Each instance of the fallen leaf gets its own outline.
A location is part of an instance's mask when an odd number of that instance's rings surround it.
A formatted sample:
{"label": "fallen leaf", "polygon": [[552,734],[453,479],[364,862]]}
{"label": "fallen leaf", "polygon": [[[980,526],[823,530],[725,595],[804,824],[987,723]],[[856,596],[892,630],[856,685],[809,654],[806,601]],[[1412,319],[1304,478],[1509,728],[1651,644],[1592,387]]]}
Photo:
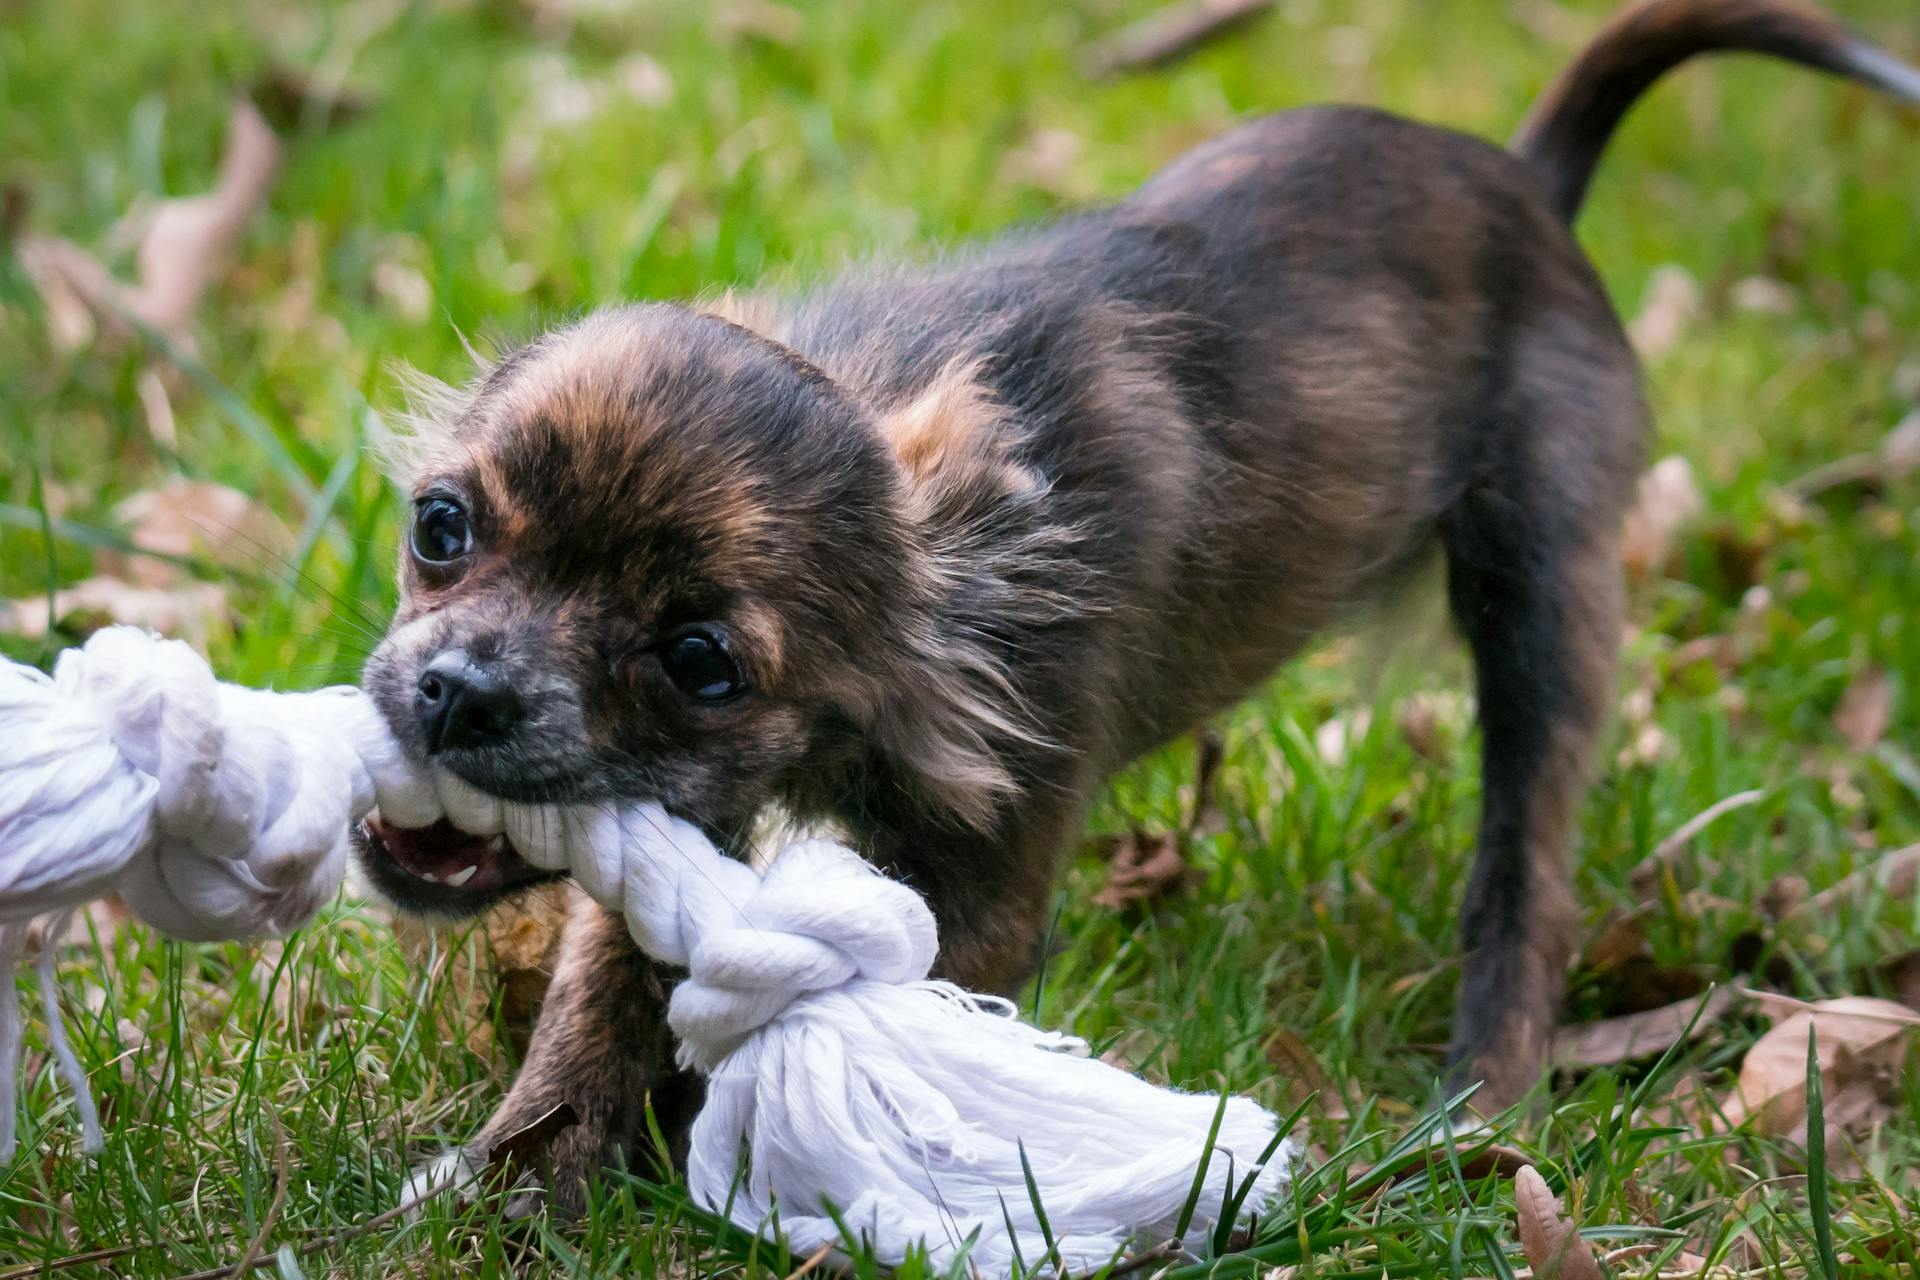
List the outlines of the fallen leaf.
{"label": "fallen leaf", "polygon": [[1276,0],[1188,0],[1155,11],[1088,47],[1082,56],[1082,68],[1088,76],[1103,77],[1122,72],[1163,66],[1231,32],[1272,8]]}
{"label": "fallen leaf", "polygon": [[[1471,1184],[1492,1176],[1510,1178],[1529,1165],[1529,1157],[1516,1149],[1496,1143],[1490,1143],[1481,1147],[1457,1151],[1461,1179]],[[1445,1169],[1444,1150],[1437,1140],[1427,1146],[1410,1151],[1395,1164],[1387,1177],[1388,1185],[1395,1185],[1431,1168]],[[1358,1170],[1356,1174],[1372,1174],[1376,1168]],[[1456,1142],[1465,1145],[1465,1140],[1456,1138]]]}
{"label": "fallen leaf", "polygon": [[1447,764],[1452,760],[1459,742],[1468,728],[1472,714],[1470,699],[1458,693],[1421,691],[1402,699],[1395,710],[1395,723],[1403,738],[1417,755],[1435,764]]}
{"label": "fallen leaf", "polygon": [[612,83],[624,96],[642,105],[657,107],[665,105],[671,101],[674,91],[673,81],[664,67],[655,59],[643,53],[635,53],[622,58],[612,69],[610,78]]}
{"label": "fallen leaf", "polygon": [[[89,298],[110,296],[115,286],[109,273],[79,247],[59,238],[27,235],[20,237],[14,254],[41,299],[47,315],[49,333],[56,351],[73,352],[91,344],[96,338],[95,308]],[[84,289],[75,280],[85,281]]]}
{"label": "fallen leaf", "polygon": [[1729,294],[1729,300],[1737,310],[1779,315],[1790,315],[1797,305],[1795,291],[1782,281],[1762,274],[1745,278],[1735,283]]}
{"label": "fallen leaf", "polygon": [[1093,904],[1108,910],[1120,911],[1132,906],[1149,906],[1182,891],[1195,875],[1181,853],[1177,836],[1171,833],[1150,833],[1136,829],[1115,842],[1105,884],[1092,898]]}
{"label": "fallen leaf", "polygon": [[110,894],[104,898],[96,899],[66,914],[65,927],[58,937],[48,937],[48,928],[53,917],[42,917],[27,926],[23,956],[26,963],[34,963],[47,945],[58,947],[90,945],[96,936],[103,948],[110,948],[114,938],[126,922],[132,918],[130,910],[118,894]]}
{"label": "fallen leaf", "polygon": [[1602,974],[1618,971],[1634,959],[1647,953],[1648,947],[1645,931],[1646,910],[1616,912],[1588,948],[1583,961],[1583,968]]}
{"label": "fallen leaf", "polygon": [[462,945],[467,926],[440,925],[403,915],[396,916],[391,927],[410,961],[423,966],[436,953],[447,967],[439,986],[455,994],[441,1003],[441,1012],[448,1020],[447,1033],[483,1057],[494,1053],[496,999],[499,1030],[516,1053],[523,1054],[530,1040],[534,1020],[558,962],[560,944],[572,904],[579,901],[578,890],[566,882],[537,886],[489,910],[469,945]]}
{"label": "fallen leaf", "polygon": [[1685,1039],[1697,1038],[1715,1027],[1720,1019],[1743,1001],[1739,992],[1729,987],[1717,987],[1703,1000],[1691,998],[1658,1008],[1594,1022],[1560,1027],[1552,1035],[1548,1055],[1550,1066],[1567,1069],[1585,1069],[1612,1065],[1659,1054]]}
{"label": "fallen leaf", "polygon": [[1627,744],[1622,747],[1616,758],[1617,766],[1623,770],[1648,767],[1658,762],[1666,752],[1667,736],[1662,728],[1656,723],[1649,722],[1641,725],[1633,731]]}
{"label": "fallen leaf", "polygon": [[1822,916],[1843,905],[1855,905],[1876,893],[1895,900],[1911,896],[1920,884],[1920,844],[1915,844],[1886,854],[1871,864],[1856,871],[1824,890],[1804,900],[1795,914],[1810,916]]}
{"label": "fallen leaf", "polygon": [[1867,752],[1884,737],[1892,718],[1893,687],[1886,670],[1873,665],[1863,671],[1848,685],[1835,708],[1833,719],[1836,728],[1854,752]]}
{"label": "fallen leaf", "polygon": [[60,239],[32,237],[24,247],[29,257],[28,271],[38,284],[51,276],[87,304],[98,320],[122,327],[130,319],[183,343],[188,339],[187,328],[219,265],[245,226],[263,205],[278,164],[281,149],[270,127],[252,103],[237,98],[230,111],[227,138],[216,187],[204,194],[161,201],[152,211],[137,252],[138,285],[124,285],[82,249]]}
{"label": "fallen leaf", "polygon": [[1350,1114],[1341,1092],[1312,1050],[1301,1037],[1284,1026],[1275,1030],[1265,1043],[1265,1055],[1269,1063],[1286,1083],[1287,1091],[1296,1103],[1316,1096],[1315,1112],[1329,1119],[1346,1119]]}
{"label": "fallen leaf", "polygon": [[1518,1228],[1523,1251],[1532,1268],[1534,1280],[1603,1280],[1603,1273],[1590,1245],[1578,1235],[1576,1224],[1562,1212],[1561,1206],[1536,1168],[1524,1166],[1514,1174],[1513,1183]]}
{"label": "fallen leaf", "polygon": [[[226,485],[174,476],[152,488],[134,493],[115,506],[113,514],[135,548],[167,557],[205,559],[224,569],[243,569],[277,565],[293,547],[294,535],[278,517],[247,494]],[[140,587],[159,588],[174,587],[188,580],[183,567],[155,556],[108,550],[98,553],[96,561],[102,573]]]}
{"label": "fallen leaf", "polygon": [[1751,806],[1764,799],[1767,793],[1759,788],[1724,797],[1687,821],[1665,838],[1629,872],[1629,884],[1639,901],[1646,902],[1657,896],[1663,879],[1674,873],[1678,860],[1700,833],[1726,814]]}
{"label": "fallen leaf", "polygon": [[280,149],[269,125],[251,103],[238,99],[230,110],[228,135],[216,187],[204,195],[168,200],[157,208],[138,252],[140,288],[125,298],[126,309],[152,327],[171,334],[183,334],[222,259],[245,226],[263,205],[279,162]]}
{"label": "fallen leaf", "polygon": [[752,38],[786,46],[796,45],[804,33],[806,19],[797,9],[769,0],[728,0],[712,11],[718,34],[729,40]]}
{"label": "fallen leaf", "polygon": [[1365,738],[1371,728],[1371,711],[1363,707],[1348,715],[1337,715],[1317,726],[1314,735],[1315,750],[1329,767],[1339,767],[1344,763],[1353,744]]}
{"label": "fallen leaf", "polygon": [[1791,1133],[1805,1119],[1808,1034],[1811,1027],[1825,1093],[1831,1098],[1876,1067],[1898,1067],[1911,1032],[1920,1025],[1920,1014],[1896,1002],[1870,997],[1850,996],[1808,1003],[1770,993],[1751,992],[1754,1001],[1778,1021],[1751,1047],[1742,1063],[1736,1086],[1719,1108],[1730,1126],[1748,1125],[1773,1137]]}
{"label": "fallen leaf", "polygon": [[1920,950],[1906,952],[1880,964],[1877,968],[1878,976],[1895,999],[1908,1008],[1920,1011]]}
{"label": "fallen leaf", "polygon": [[1689,461],[1676,455],[1662,459],[1639,478],[1634,505],[1628,512],[1623,526],[1622,557],[1628,576],[1641,580],[1662,572],[1672,559],[1678,533],[1704,511],[1704,504]]}
{"label": "fallen leaf", "polygon": [[1041,128],[1033,131],[1004,155],[1000,171],[1003,182],[1036,189],[1065,200],[1083,199],[1092,193],[1095,183],[1080,166],[1085,147],[1079,135],[1063,128]]}
{"label": "fallen leaf", "polygon": [[422,256],[417,242],[406,236],[388,237],[372,268],[371,281],[375,295],[402,319],[412,324],[421,324],[432,314],[433,294],[432,286],[415,262]]}
{"label": "fallen leaf", "polygon": [[1700,288],[1693,276],[1684,268],[1674,264],[1664,264],[1653,271],[1640,312],[1628,326],[1630,338],[1637,352],[1644,358],[1656,357],[1671,349],[1702,309]]}
{"label": "fallen leaf", "polygon": [[1840,458],[1815,468],[1786,485],[1783,493],[1791,500],[1801,502],[1816,496],[1841,491],[1849,491],[1864,495],[1881,491],[1888,483],[1920,472],[1920,409],[1909,413],[1885,436],[1874,450]]}
{"label": "fallen leaf", "polygon": [[34,597],[0,602],[0,630],[35,640],[47,636],[50,624],[72,638],[83,638],[105,626],[115,624],[132,625],[184,639],[198,649],[204,649],[216,623],[224,623],[228,617],[226,590],[218,583],[191,581],[164,588],[138,587],[114,577],[95,576],[56,591],[51,597]]}

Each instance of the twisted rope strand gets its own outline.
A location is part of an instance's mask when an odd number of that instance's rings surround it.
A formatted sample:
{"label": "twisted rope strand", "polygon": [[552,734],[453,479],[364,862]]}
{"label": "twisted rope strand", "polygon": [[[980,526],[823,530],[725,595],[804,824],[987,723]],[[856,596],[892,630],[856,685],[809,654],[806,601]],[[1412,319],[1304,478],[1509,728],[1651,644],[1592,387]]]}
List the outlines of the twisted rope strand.
{"label": "twisted rope strand", "polygon": [[[1292,1156],[1269,1113],[1244,1097],[1226,1101],[1214,1152],[1205,1147],[1219,1099],[1158,1088],[1089,1056],[1083,1042],[1021,1023],[1008,1003],[927,979],[938,948],[934,917],[918,894],[841,845],[809,839],[786,847],[764,876],[719,852],[698,829],[653,805],[551,806],[503,802],[446,773],[410,761],[368,698],[353,688],[277,694],[221,684],[189,647],[129,628],[108,628],[59,660],[52,680],[10,662],[0,670],[0,963],[21,958],[27,920],[115,891],[141,919],[190,941],[279,934],[306,922],[340,885],[349,826],[377,806],[383,822],[420,827],[445,818],[475,835],[505,834],[526,862],[572,875],[590,897],[625,916],[636,943],[653,959],[687,969],[668,1005],[681,1063],[708,1076],[708,1097],[693,1126],[687,1180],[696,1199],[756,1231],[777,1218],[792,1247],[804,1252],[841,1241],[834,1211],[887,1263],[923,1244],[939,1259],[967,1247],[973,1267],[998,1276],[1045,1252],[1049,1233],[1061,1267],[1098,1268],[1140,1237],[1170,1237],[1197,1177],[1201,1190],[1191,1229],[1208,1233],[1235,1180],[1257,1169],[1251,1213],[1287,1187]],[[20,1030],[17,990],[0,982],[0,1160],[11,1153]],[[39,961],[50,1046],[77,1093],[89,1150],[98,1149],[98,1127],[77,1058],[59,1025],[50,945]],[[1026,1192],[1028,1169],[1045,1198],[1048,1232]]]}

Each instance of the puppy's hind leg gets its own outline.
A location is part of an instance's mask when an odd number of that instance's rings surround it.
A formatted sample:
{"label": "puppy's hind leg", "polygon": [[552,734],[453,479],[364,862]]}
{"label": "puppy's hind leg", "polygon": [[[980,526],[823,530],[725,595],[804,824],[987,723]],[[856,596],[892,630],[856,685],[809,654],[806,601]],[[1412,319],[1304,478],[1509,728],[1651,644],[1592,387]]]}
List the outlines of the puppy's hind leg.
{"label": "puppy's hind leg", "polygon": [[1497,455],[1442,524],[1451,608],[1474,653],[1482,740],[1483,792],[1479,846],[1463,912],[1464,967],[1451,1054],[1458,1083],[1483,1082],[1474,1106],[1488,1112],[1521,1098],[1539,1078],[1579,925],[1567,849],[1595,747],[1613,698],[1624,599],[1617,545],[1621,513],[1636,467],[1640,429],[1639,398],[1628,395],[1553,396],[1552,415],[1496,422]]}

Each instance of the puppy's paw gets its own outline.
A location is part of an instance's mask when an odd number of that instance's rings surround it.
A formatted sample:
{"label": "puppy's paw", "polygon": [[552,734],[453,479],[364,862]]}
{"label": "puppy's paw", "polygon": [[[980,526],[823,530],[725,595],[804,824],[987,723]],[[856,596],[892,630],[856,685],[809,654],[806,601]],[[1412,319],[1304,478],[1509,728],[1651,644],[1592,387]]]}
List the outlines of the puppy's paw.
{"label": "puppy's paw", "polygon": [[[428,1204],[443,1197],[455,1205],[474,1200],[487,1183],[488,1166],[480,1152],[471,1146],[449,1150],[416,1168],[404,1186],[399,1204],[407,1207],[408,1221],[416,1220]],[[503,1209],[503,1216],[510,1221],[526,1219],[538,1213],[545,1201],[545,1194],[531,1170],[516,1180]]]}

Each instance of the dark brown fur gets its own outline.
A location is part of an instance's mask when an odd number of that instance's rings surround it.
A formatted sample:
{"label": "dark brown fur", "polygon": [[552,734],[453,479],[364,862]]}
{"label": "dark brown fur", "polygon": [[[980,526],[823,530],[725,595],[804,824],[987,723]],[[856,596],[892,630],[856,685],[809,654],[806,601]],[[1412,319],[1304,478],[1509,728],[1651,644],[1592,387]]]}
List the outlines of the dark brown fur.
{"label": "dark brown fur", "polygon": [[[1646,433],[1639,369],[1606,296],[1567,228],[1602,142],[1630,98],[1680,57],[1712,47],[1757,47],[1857,74],[1862,53],[1833,27],[1794,41],[1746,36],[1790,11],[1759,0],[1661,0],[1622,19],[1560,83],[1513,153],[1366,109],[1309,109],[1256,121],[1193,150],[1122,203],[925,268],[855,277],[792,299],[728,299],[706,311],[655,305],[607,310],[512,353],[467,392],[441,392],[404,468],[418,494],[453,493],[472,510],[476,549],[452,571],[407,565],[401,623],[366,675],[404,737],[420,664],[455,643],[502,669],[535,708],[510,735],[441,758],[479,787],[530,800],[655,797],[738,845],[767,804],[832,823],[929,897],[942,929],[941,973],[978,989],[1011,990],[1031,972],[1053,877],[1097,787],[1118,766],[1228,707],[1306,643],[1392,591],[1433,546],[1445,551],[1452,609],[1475,655],[1485,756],[1482,847],[1466,905],[1457,1060],[1503,1102],[1536,1081],[1576,918],[1566,853],[1573,816],[1611,695],[1621,612],[1617,538]],[[569,1141],[555,1190],[563,1196],[635,1133],[641,1097],[668,1086],[657,1010],[664,984],[612,920],[577,923],[526,1068],[480,1145],[569,1100],[590,1120]],[[661,637],[691,621],[729,627],[753,688],[733,702],[696,705],[660,674]],[[443,892],[427,906],[484,906]]]}

